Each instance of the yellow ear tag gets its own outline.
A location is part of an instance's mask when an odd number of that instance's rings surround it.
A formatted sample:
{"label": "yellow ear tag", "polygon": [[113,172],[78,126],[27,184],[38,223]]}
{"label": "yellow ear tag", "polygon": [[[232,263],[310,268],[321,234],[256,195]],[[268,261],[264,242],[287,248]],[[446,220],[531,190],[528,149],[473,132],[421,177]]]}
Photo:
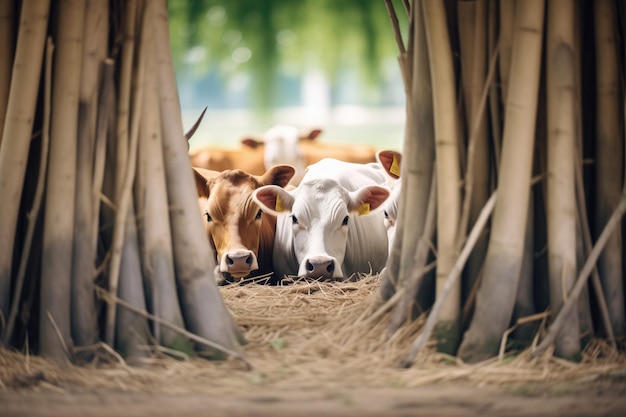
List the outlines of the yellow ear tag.
{"label": "yellow ear tag", "polygon": [[279,196],[276,196],[275,209],[277,212],[281,212],[284,211],[284,206],[283,208],[282,202]]}
{"label": "yellow ear tag", "polygon": [[401,172],[399,163],[398,162],[396,155],[395,156],[394,154],[392,163],[390,167],[390,173],[391,173],[399,177],[400,177]]}
{"label": "yellow ear tag", "polygon": [[370,211],[370,204],[368,203],[364,203],[358,208],[357,212],[359,216],[362,215],[368,214]]}

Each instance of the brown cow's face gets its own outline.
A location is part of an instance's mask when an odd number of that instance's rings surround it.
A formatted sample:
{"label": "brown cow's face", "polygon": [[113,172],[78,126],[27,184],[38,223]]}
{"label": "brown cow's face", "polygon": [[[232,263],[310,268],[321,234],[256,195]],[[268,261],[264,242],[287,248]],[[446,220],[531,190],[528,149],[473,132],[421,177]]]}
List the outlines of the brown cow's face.
{"label": "brown cow's face", "polygon": [[249,275],[259,268],[258,256],[263,214],[259,207],[251,198],[252,193],[255,189],[267,184],[286,185],[293,175],[295,171],[293,167],[282,165],[268,170],[264,176],[254,176],[239,170],[230,170],[215,174],[209,178],[203,177],[199,170],[195,170],[197,184],[201,182],[197,176],[204,179],[206,187],[197,187],[199,195],[199,202],[205,228],[210,240],[216,251],[219,271],[227,281],[236,281]]}
{"label": "brown cow's face", "polygon": [[[243,175],[233,175],[229,177],[220,176],[209,181],[209,197],[202,213],[204,217],[205,227],[217,253],[220,272],[230,274],[233,278],[238,279],[246,276],[258,268],[258,248],[262,216],[259,208],[250,198],[252,191],[258,186],[252,178],[247,178]],[[237,170],[238,174],[243,172]]]}

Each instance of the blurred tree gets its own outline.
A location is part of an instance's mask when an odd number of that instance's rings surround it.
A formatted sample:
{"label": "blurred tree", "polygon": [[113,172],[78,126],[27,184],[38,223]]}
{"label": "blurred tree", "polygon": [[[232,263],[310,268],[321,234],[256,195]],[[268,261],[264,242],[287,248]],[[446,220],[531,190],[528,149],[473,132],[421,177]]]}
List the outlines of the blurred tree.
{"label": "blurred tree", "polygon": [[[235,1],[221,0],[186,1],[179,0],[169,2],[170,32],[175,67],[182,96],[197,95],[200,89],[205,104],[218,104],[211,100],[226,94],[226,106],[243,103],[262,111],[277,105],[281,98],[285,99],[284,89],[296,85],[308,71],[321,71],[328,79],[332,89],[340,83],[342,74],[358,74],[360,83],[371,88],[380,83],[386,58],[395,60],[395,43],[383,2],[379,0],[239,0]],[[250,98],[241,92],[249,81]],[[405,14],[401,16],[401,25],[408,24]],[[300,93],[290,92],[288,99],[292,100]],[[233,91],[240,91],[240,96],[233,96]],[[399,11],[402,7],[401,1],[397,0]]]}

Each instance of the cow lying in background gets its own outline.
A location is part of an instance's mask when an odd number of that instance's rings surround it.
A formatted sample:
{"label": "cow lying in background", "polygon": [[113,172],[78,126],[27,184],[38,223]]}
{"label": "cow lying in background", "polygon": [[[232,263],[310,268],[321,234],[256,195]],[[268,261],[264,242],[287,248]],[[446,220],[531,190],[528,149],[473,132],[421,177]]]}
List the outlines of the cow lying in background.
{"label": "cow lying in background", "polygon": [[396,229],[396,223],[398,215],[398,206],[401,190],[401,181],[399,181],[401,170],[401,164],[402,156],[399,152],[391,150],[382,150],[377,153],[376,157],[378,162],[383,168],[388,175],[388,179],[387,184],[391,191],[390,197],[385,202],[382,207],[385,219],[384,222],[387,231],[389,246],[389,250],[391,250]]}
{"label": "cow lying in background", "polygon": [[275,273],[281,278],[288,274],[314,278],[349,279],[358,273],[378,273],[385,266],[388,250],[386,229],[383,223],[382,212],[378,209],[389,196],[389,190],[384,185],[387,176],[377,164],[355,164],[332,159],[325,159],[309,166],[300,185],[291,191],[275,186],[263,186],[253,192],[252,197],[264,211],[277,216],[277,222],[273,258]]}
{"label": "cow lying in background", "polygon": [[251,197],[254,190],[268,185],[281,189],[286,186],[295,173],[295,168],[287,165],[279,165],[271,168],[261,176],[252,175],[241,170],[213,171],[194,167],[194,172],[200,207],[203,217],[206,231],[217,255],[216,276],[219,284],[239,281],[245,277],[259,277],[268,275],[266,282],[273,284],[277,281],[272,275],[272,252],[276,227],[276,217],[263,214],[260,208]]}
{"label": "cow lying in background", "polygon": [[361,163],[376,162],[376,149],[368,145],[330,142],[321,142],[317,139],[322,132],[322,129],[299,129],[293,126],[277,125],[269,129],[260,136],[247,136],[241,140],[241,148],[226,148],[214,146],[206,146],[190,151],[190,160],[192,166],[219,171],[230,169],[241,169],[254,175],[262,175],[266,170],[275,165],[282,164],[293,165],[296,169],[296,173],[290,184],[297,185],[301,180],[306,167],[324,158],[329,157],[348,162]]}
{"label": "cow lying in background", "polygon": [[192,166],[219,171],[230,169],[240,169],[254,175],[261,175],[268,169],[275,165],[284,164],[295,166],[297,175],[301,176],[306,166],[306,160],[300,152],[300,142],[312,141],[321,133],[320,129],[301,130],[291,126],[278,125],[269,129],[260,137],[249,136],[241,140],[241,146],[237,148],[226,148],[215,146],[205,146],[190,152],[190,161]]}
{"label": "cow lying in background", "polygon": [[306,167],[325,158],[332,158],[347,162],[360,163],[376,162],[376,149],[372,146],[354,143],[325,142],[317,140],[322,131],[321,129],[299,130],[292,126],[278,125],[268,130],[260,137],[248,136],[242,140],[242,145],[253,150],[262,151],[265,170],[276,164],[288,164],[296,167],[296,174],[292,180],[293,185],[299,184],[303,177]]}

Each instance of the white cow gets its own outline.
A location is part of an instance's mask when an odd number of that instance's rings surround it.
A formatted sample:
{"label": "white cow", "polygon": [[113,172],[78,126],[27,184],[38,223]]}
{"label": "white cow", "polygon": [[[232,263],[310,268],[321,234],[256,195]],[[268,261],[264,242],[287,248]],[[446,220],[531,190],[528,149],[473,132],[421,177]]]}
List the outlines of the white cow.
{"label": "white cow", "polygon": [[391,192],[384,185],[387,179],[385,173],[377,163],[357,164],[327,158],[308,167],[300,186],[290,191],[276,186],[263,186],[254,191],[253,198],[265,212],[278,216],[273,256],[276,276],[294,275],[318,278],[348,279],[358,273],[379,273],[385,265],[388,252],[387,234],[383,222],[383,213],[379,209]]}
{"label": "white cow", "polygon": [[293,126],[281,125],[275,125],[269,129],[260,137],[254,137],[250,136],[242,139],[242,144],[253,149],[263,147],[263,161],[266,170],[275,165],[282,164],[286,164],[294,166],[296,170],[296,174],[292,180],[293,184],[298,184],[304,174],[305,169],[308,164],[305,154],[301,151],[301,143],[314,140],[322,133],[322,129],[312,129],[302,130]]}
{"label": "white cow", "polygon": [[381,207],[385,217],[384,222],[387,232],[390,252],[391,251],[396,229],[396,224],[398,213],[398,204],[401,192],[401,181],[399,180],[401,172],[401,162],[402,156],[399,152],[391,150],[382,150],[377,152],[376,157],[377,161],[383,168],[388,175],[387,185],[391,190],[390,196]]}

